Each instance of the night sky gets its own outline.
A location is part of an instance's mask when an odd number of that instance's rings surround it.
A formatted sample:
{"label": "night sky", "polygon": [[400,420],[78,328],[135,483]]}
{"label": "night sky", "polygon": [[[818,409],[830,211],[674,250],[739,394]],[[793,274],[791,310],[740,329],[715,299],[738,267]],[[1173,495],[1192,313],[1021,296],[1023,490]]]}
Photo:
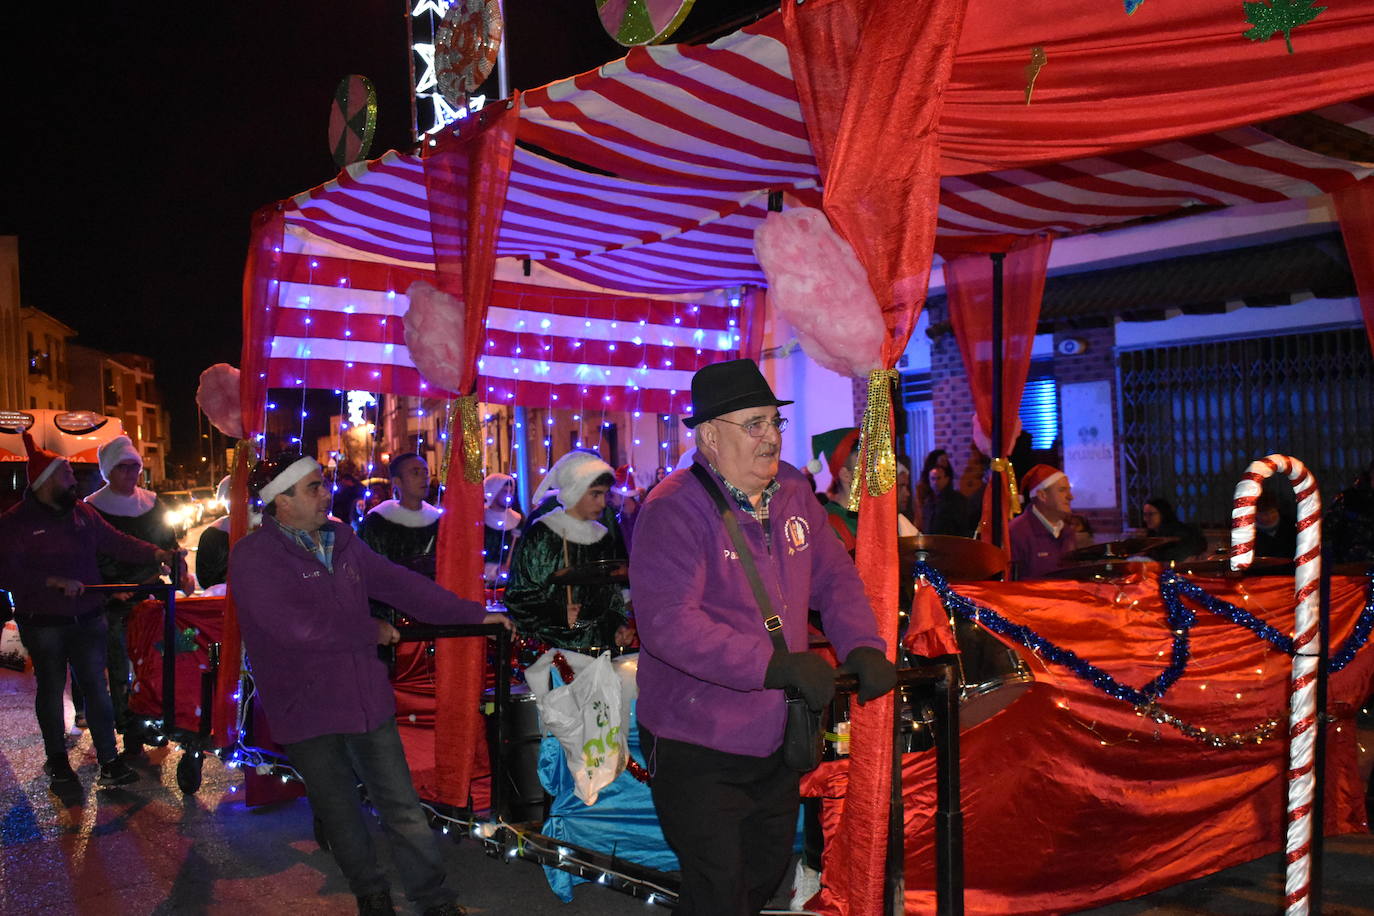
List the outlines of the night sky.
{"label": "night sky", "polygon": [[[117,3],[61,5],[13,2],[0,15],[10,109],[0,136],[4,167],[0,233],[19,235],[22,300],[76,328],[79,343],[112,352],[129,351],[153,357],[165,403],[171,411],[173,460],[193,463],[198,452],[194,393],[199,372],[215,362],[239,363],[242,272],[254,210],[329,180],[337,173],[328,149],[327,126],[334,87],[349,72],[369,76],[379,93],[379,116],[372,156],[410,146],[409,76],[403,0],[245,0],[220,4]],[[507,0],[507,39],[511,86],[522,90],[596,67],[624,55],[598,24],[594,0]],[[698,0],[675,38],[690,38],[763,5],[756,0]]]}

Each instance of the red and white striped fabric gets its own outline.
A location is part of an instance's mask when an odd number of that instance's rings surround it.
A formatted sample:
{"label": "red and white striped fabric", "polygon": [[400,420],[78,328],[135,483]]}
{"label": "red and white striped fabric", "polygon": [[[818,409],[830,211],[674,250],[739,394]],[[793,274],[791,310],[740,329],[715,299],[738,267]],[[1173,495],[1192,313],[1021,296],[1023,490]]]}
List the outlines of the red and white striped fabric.
{"label": "red and white striped fabric", "polygon": [[[700,366],[736,355],[740,346],[738,300],[691,302],[637,298],[497,282],[488,316],[486,343],[479,366],[479,394],[485,401],[669,414],[690,412],[690,377]],[[402,319],[410,303],[404,291],[416,280],[432,280],[432,271],[425,266],[355,260],[300,251],[300,240],[290,237],[282,265],[278,305],[270,319],[271,346],[267,370],[270,387],[354,389],[426,396],[447,394],[430,388],[415,368],[405,344]]]}

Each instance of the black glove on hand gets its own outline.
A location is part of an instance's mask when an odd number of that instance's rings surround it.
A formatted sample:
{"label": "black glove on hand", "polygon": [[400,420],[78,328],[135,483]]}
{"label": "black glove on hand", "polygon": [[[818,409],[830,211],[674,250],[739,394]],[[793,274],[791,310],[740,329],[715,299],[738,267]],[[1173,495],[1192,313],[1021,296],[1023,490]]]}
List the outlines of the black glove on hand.
{"label": "black glove on hand", "polygon": [[888,660],[882,652],[870,646],[862,646],[851,650],[842,666],[843,670],[856,674],[859,681],[858,699],[861,703],[880,697],[893,689],[897,682],[897,670],[894,664]]}
{"label": "black glove on hand", "polygon": [[836,670],[821,657],[808,651],[796,652],[774,652],[765,674],[764,687],[777,688],[793,687],[799,690],[812,710],[820,710],[833,699],[835,690],[834,681]]}

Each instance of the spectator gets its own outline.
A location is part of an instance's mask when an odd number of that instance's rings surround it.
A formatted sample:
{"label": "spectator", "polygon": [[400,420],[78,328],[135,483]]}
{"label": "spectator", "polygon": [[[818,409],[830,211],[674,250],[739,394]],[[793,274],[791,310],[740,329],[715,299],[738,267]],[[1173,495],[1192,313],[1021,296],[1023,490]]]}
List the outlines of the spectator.
{"label": "spectator", "polygon": [[0,517],[0,587],[12,592],[20,635],[32,661],[36,682],[35,709],[46,752],[45,769],[55,790],[74,787],[78,782],[67,755],[63,697],[69,665],[81,686],[99,767],[100,787],[124,785],[139,777],[120,756],[116,742],[112,705],[106,680],[107,630],[104,601],[98,594],[85,592],[86,583],[99,581],[98,557],[103,554],[134,564],[176,564],[179,554],[123,534],[111,526],[93,506],[77,500],[76,480],[66,459],[37,446],[27,431],[23,435],[28,454],[26,473],[28,486],[21,501]]}
{"label": "spectator", "polygon": [[927,481],[931,494],[924,504],[925,511],[919,526],[923,534],[967,537],[971,534],[969,509],[966,498],[952,485],[952,479],[948,469],[937,463],[927,473]]}
{"label": "spectator", "polygon": [[[98,464],[106,485],[86,498],[85,502],[94,507],[110,525],[125,534],[172,552],[178,549],[178,537],[166,520],[167,508],[153,492],[137,486],[144,466],[141,456],[128,436],[119,436],[103,444],[97,451]],[[139,753],[143,746],[132,726],[128,703],[132,672],[127,647],[127,624],[135,602],[135,598],[118,595],[109,598],[106,604],[107,630],[107,663],[109,686],[116,731],[123,735],[125,755]],[[109,584],[121,583],[146,584],[161,582],[162,570],[157,561],[134,563],[102,555],[99,561],[102,582]],[[189,593],[193,587],[184,567],[179,565],[175,582]]]}
{"label": "spectator", "polygon": [[1336,563],[1360,562],[1374,564],[1374,461],[1353,480],[1352,485],[1336,496],[1324,511],[1325,537],[1331,544],[1331,559]]}
{"label": "spectator", "polygon": [[1029,504],[1027,510],[1012,520],[1009,526],[1011,553],[1019,580],[1039,578],[1063,565],[1065,556],[1075,548],[1076,538],[1067,523],[1071,513],[1072,492],[1067,476],[1060,469],[1041,464],[1031,468],[1022,479],[1021,490]]}
{"label": "spectator", "polygon": [[1258,497],[1255,507],[1256,540],[1254,553],[1255,557],[1273,557],[1293,560],[1296,555],[1296,522],[1282,517],[1277,498],[1271,490],[1263,489]]}
{"label": "spectator", "polygon": [[1171,503],[1163,497],[1152,497],[1143,504],[1142,515],[1148,537],[1177,538],[1175,542],[1149,551],[1150,557],[1161,562],[1181,561],[1194,558],[1208,551],[1206,539],[1200,530],[1181,521]]}

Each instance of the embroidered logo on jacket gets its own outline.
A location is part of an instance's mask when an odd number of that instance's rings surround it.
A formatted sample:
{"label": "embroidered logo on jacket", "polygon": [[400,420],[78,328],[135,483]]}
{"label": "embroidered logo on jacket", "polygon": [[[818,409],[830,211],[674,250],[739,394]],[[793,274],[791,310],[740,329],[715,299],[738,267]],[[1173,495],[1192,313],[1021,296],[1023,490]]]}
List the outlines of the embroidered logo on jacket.
{"label": "embroidered logo on jacket", "polygon": [[809,546],[809,525],[805,519],[799,516],[789,516],[783,526],[784,535],[792,551],[797,552],[804,550]]}

